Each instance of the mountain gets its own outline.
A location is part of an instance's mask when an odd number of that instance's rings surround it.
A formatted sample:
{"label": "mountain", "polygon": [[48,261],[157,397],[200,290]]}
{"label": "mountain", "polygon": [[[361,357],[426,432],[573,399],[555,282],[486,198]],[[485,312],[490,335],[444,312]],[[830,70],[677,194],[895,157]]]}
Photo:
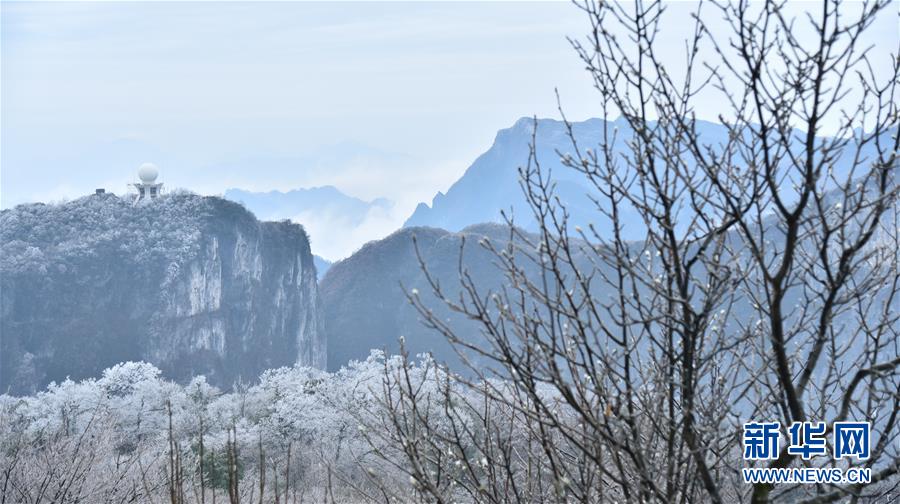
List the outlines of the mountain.
{"label": "mountain", "polygon": [[354,251],[360,244],[382,234],[378,232],[371,236],[373,228],[383,228],[383,222],[389,218],[393,205],[392,201],[382,198],[366,201],[346,195],[332,185],[287,191],[254,192],[238,189],[228,189],[223,196],[229,200],[241,203],[259,218],[266,220],[277,220],[288,219],[303,224],[316,244],[317,253],[329,258],[343,257]]}
{"label": "mountain", "polygon": [[2,255],[0,266],[0,390],[27,394],[53,381],[91,377],[113,364],[130,360],[144,360],[157,366],[171,379],[184,380],[202,373],[213,383],[227,388],[237,380],[252,380],[264,369],[297,363],[321,367],[325,365],[325,340],[321,328],[315,264],[303,226],[286,222],[260,222],[241,205],[219,198],[177,193],[138,203],[111,194],[93,195],[60,205],[25,204],[0,212]]}
{"label": "mountain", "polygon": [[495,266],[496,258],[478,243],[486,238],[499,246],[509,241],[509,228],[496,224],[480,224],[456,232],[424,227],[404,228],[381,240],[370,242],[350,257],[334,264],[319,284],[328,351],[328,370],[336,370],[353,359],[364,360],[371,349],[384,349],[391,353],[399,351],[399,339],[402,335],[410,355],[431,351],[438,360],[455,365],[460,359],[440,333],[423,325],[415,308],[408,302],[405,292],[416,288],[423,301],[469,341],[476,341],[480,336],[478,325],[451,312],[434,296],[419,265],[413,238],[429,271],[451,299],[456,299],[460,291],[458,269],[461,246],[463,255],[463,265],[478,282],[479,290],[499,289],[507,280],[502,271]]}
{"label": "mountain", "polygon": [[[536,125],[532,118],[520,118],[511,128],[499,130],[491,147],[474,161],[461,178],[444,193],[439,192],[429,205],[421,202],[405,223],[405,227],[427,226],[459,231],[473,224],[487,222],[503,222],[501,211],[512,212],[516,225],[527,230],[536,230],[536,222],[524,196],[518,169],[528,164],[529,146],[533,141],[536,146],[536,158],[545,174],[549,174],[556,186],[555,193],[568,210],[570,226],[579,226],[585,229],[591,224],[603,235],[611,229],[609,222],[597,209],[590,195],[597,195],[597,190],[585,175],[562,165],[560,156],[574,151],[565,122],[551,119],[538,119]],[[612,149],[624,172],[626,166],[623,158],[634,156],[627,142],[633,139],[634,133],[625,117],[608,122],[595,118],[570,124],[581,151],[597,148],[603,138],[605,126],[616,134]],[[836,188],[834,180],[842,180],[852,173],[854,164],[877,158],[873,141],[863,146],[859,157],[855,159],[852,147],[846,149],[842,156],[833,160],[831,169],[834,176],[823,181],[827,190]],[[724,125],[697,120],[697,132],[702,142],[716,149],[727,142],[729,135]],[[622,205],[619,210],[625,226],[623,231],[625,239],[641,239],[645,230],[642,220],[630,205]],[[785,170],[791,174],[782,183],[785,189],[784,200],[789,203],[793,201],[790,187],[799,183],[796,170]],[[805,133],[795,129],[794,147],[800,152],[804,143]],[[893,128],[884,132],[879,140],[886,147],[898,129]],[[688,155],[683,160],[690,168],[692,161]],[[817,142],[833,141],[821,136]]]}
{"label": "mountain", "polygon": [[[501,259],[481,245],[485,239],[508,258],[507,250],[514,250],[512,256],[526,278],[540,287],[543,272],[535,253],[538,237],[520,229],[510,245],[510,229],[504,224],[488,223],[469,226],[458,232],[426,227],[406,227],[381,240],[368,243],[352,256],[333,265],[319,285],[324,308],[323,313],[328,352],[328,370],[336,370],[350,361],[364,359],[371,348],[397,353],[401,336],[410,355],[431,352],[436,360],[464,372],[456,351],[439,331],[424,325],[418,312],[410,303],[406,293],[416,290],[423,304],[459,338],[477,346],[485,343],[481,325],[448,309],[444,302],[434,296],[432,287],[421,268],[420,259],[447,299],[460,302],[460,267],[472,279],[482,299],[489,300],[489,293],[510,292],[510,279],[500,266]],[[573,264],[591,279],[590,296],[595,300],[608,300],[617,288],[606,281],[616,279],[616,271],[603,257],[599,244],[569,237]],[[760,314],[752,304],[752,297],[740,291],[730,307],[731,322],[745,327]],[[882,218],[881,227],[870,246],[890,250],[890,230],[897,227],[896,212],[888,211]],[[767,216],[760,222],[774,251],[783,246],[783,230],[774,216]],[[741,246],[740,230],[732,229],[727,239],[737,245],[737,254],[722,262],[726,264],[752,264],[749,248]],[[787,290],[784,306],[800,306],[804,302],[804,283],[798,282]],[[842,189],[832,189],[823,198],[824,208],[839,208],[844,199]],[[859,325],[851,310],[834,316],[834,327]],[[641,240],[625,242],[633,259],[649,253]],[[602,309],[597,315],[601,322],[613,327],[620,323]],[[853,237],[864,220],[847,224],[847,235]],[[860,283],[869,271],[869,263],[864,261],[858,273]],[[531,309],[539,310],[531,316],[546,317],[540,301],[536,301]],[[751,277],[742,291],[756,292],[752,282],[759,280]],[[880,300],[892,304],[894,310],[900,309],[900,300],[893,298]],[[638,292],[648,292],[650,282],[633,286]],[[788,316],[789,323],[806,312],[796,310]],[[561,264],[563,276],[574,280],[574,274]],[[805,244],[816,243],[817,238],[810,234],[803,238]],[[878,193],[873,186],[866,194],[867,199]],[[878,295],[883,297],[887,290],[881,290]],[[807,208],[812,215],[816,208]],[[654,268],[663,268],[658,261]],[[476,360],[477,365],[489,363]]]}
{"label": "mountain", "polygon": [[[512,208],[517,226],[533,229],[535,223],[520,186],[518,169],[528,164],[529,148],[535,124],[532,118],[520,118],[511,128],[500,130],[489,150],[477,158],[460,179],[450,187],[446,194],[438,192],[430,206],[421,202],[405,223],[405,227],[426,226],[458,231],[472,224],[487,222],[502,222],[501,211]],[[562,166],[558,152],[572,152],[572,147],[564,122],[551,119],[539,119],[536,132],[537,158],[543,168],[551,170],[557,185],[557,193],[569,209],[573,224],[582,225],[593,221],[597,213],[594,204],[587,195],[593,191],[583,176]],[[574,135],[583,146],[594,146],[601,139],[604,123],[603,119],[592,119],[573,124]],[[619,129],[629,128],[623,119],[614,123]]]}

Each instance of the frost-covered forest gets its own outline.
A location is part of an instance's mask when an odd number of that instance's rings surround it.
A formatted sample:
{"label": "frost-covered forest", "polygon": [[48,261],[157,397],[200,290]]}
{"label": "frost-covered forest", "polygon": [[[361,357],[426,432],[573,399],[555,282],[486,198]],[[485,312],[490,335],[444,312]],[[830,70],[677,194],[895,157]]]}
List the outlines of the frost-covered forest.
{"label": "frost-covered forest", "polygon": [[[112,194],[85,197],[64,205],[38,203],[22,205],[0,213],[0,242],[2,246],[0,265],[7,274],[36,273],[40,274],[57,273],[63,274],[80,266],[86,257],[105,256],[116,259],[123,258],[145,264],[160,261],[170,264],[181,263],[199,247],[201,236],[201,216],[211,213],[214,208],[209,199],[201,198],[180,190],[156,201],[154,205],[141,204],[140,211],[136,211],[131,198],[119,198]],[[27,241],[23,240],[23,230],[27,230]]]}
{"label": "frost-covered forest", "polygon": [[[533,500],[552,497],[555,489],[551,471],[544,461],[533,425],[517,412],[447,379],[449,375],[424,354],[414,361],[373,351],[370,357],[331,374],[305,366],[265,371],[257,384],[222,393],[200,376],[183,386],[164,379],[153,365],[130,361],[105,370],[99,379],[53,384],[37,395],[25,397],[0,396],[0,502],[232,502],[306,502],[411,501],[424,499],[424,489],[415,475],[421,470],[427,471],[448,498],[471,500],[505,491],[503,485],[516,484]],[[493,448],[510,457],[512,448],[522,451],[506,462],[516,469],[516,481],[505,480],[492,464],[498,460]],[[405,456],[413,451],[430,459],[429,467],[410,467]],[[565,410],[559,397],[546,387],[541,394],[561,410]],[[511,392],[503,381],[484,384],[492,390]]]}
{"label": "frost-covered forest", "polygon": [[[378,453],[388,455],[394,450],[382,433],[370,433],[385,422],[378,404],[385,370],[398,367],[399,358],[387,359],[377,353],[334,374],[302,367],[276,369],[265,372],[255,386],[239,386],[231,393],[222,393],[200,377],[183,386],[160,378],[160,371],[150,364],[130,362],[105,370],[101,378],[50,385],[47,390],[30,397],[0,396],[0,502],[257,502],[320,502],[327,496],[338,501],[359,500],[385,483],[402,496],[414,490],[403,472],[385,463]],[[421,380],[426,368],[419,365],[414,380]]]}

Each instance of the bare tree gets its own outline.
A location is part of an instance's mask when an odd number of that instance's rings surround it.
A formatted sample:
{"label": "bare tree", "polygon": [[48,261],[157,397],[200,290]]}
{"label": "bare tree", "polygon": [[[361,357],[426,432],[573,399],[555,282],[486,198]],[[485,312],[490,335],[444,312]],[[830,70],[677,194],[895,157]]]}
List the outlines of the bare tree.
{"label": "bare tree", "polygon": [[95,411],[84,422],[78,432],[69,431],[70,426],[63,423],[60,429],[44,432],[34,439],[23,433],[19,439],[4,438],[0,457],[3,479],[0,489],[0,503],[30,503],[57,502],[61,503],[94,502],[124,503],[133,502],[151,502],[151,495],[162,491],[164,486],[162,478],[151,483],[141,479],[147,474],[140,461],[149,454],[137,450],[122,454],[122,449],[107,418]]}
{"label": "bare tree", "polygon": [[[440,502],[465,494],[480,502],[538,501],[716,502],[829,501],[897,495],[900,358],[897,312],[900,241],[897,218],[898,64],[896,53],[883,83],[860,40],[878,15],[890,15],[888,2],[822,2],[801,19],[788,16],[784,2],[713,2],[696,7],[683,61],[666,60],[658,38],[666,19],[662,2],[578,4],[592,24],[588,38],[572,42],[602,98],[605,126],[595,145],[582,145],[567,121],[572,150],[559,153],[565,166],[582,174],[592,187],[597,220],[586,229],[571,227],[565,203],[556,196],[554,178],[539,164],[534,143],[520,183],[539,226],[535,234],[521,231],[510,217],[508,243],[483,242],[507,277],[500,291],[486,292],[467,270],[460,250],[458,294],[438,282],[419,259],[435,296],[451,310],[479,323],[482,340],[458,333],[414,291],[408,295],[427,325],[443,333],[470,365],[463,377],[435,370],[443,387],[423,395],[420,381],[409,379],[409,366],[386,373],[383,405],[416,491]],[[872,422],[872,457],[855,465],[873,469],[873,482],[865,486],[744,484],[741,479],[741,424],[753,420],[779,420],[783,428],[800,421],[836,422],[849,419]],[[786,442],[770,466],[848,467],[849,462],[827,457],[806,461],[789,454]],[[718,130],[697,119],[697,105],[710,99],[721,105]],[[431,401],[442,405],[443,414],[435,416]]]}

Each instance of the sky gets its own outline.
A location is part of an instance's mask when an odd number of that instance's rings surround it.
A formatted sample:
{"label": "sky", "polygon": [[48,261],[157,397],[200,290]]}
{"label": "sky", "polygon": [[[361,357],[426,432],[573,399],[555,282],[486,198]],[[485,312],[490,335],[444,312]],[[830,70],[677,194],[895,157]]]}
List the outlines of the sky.
{"label": "sky", "polygon": [[[409,180],[399,185],[396,177],[336,176],[332,183],[355,197],[403,199],[411,191],[421,198],[449,185],[491,142],[496,131],[529,114],[552,115],[555,111],[554,85],[574,104],[590,103],[595,96],[564,36],[585,31],[584,18],[570,4],[555,4],[265,3],[2,3],[3,206],[33,199],[76,196],[98,184],[116,182],[110,176],[68,172],[67,160],[89,159],[99,149],[116,149],[130,142],[178,161],[176,167],[157,162],[167,182],[200,191],[221,191],[235,183],[250,189],[289,189],[298,184],[331,182],[299,165],[296,173],[267,177],[252,167],[211,178],[206,165],[264,162],[274,159],[334,157],[349,147],[374,162],[407,158]],[[27,165],[46,160],[59,161],[40,178]],[[136,166],[123,166],[119,187],[129,181]]]}
{"label": "sky", "polygon": [[[121,194],[142,162],[156,162],[166,187],[187,189],[203,194],[219,194],[232,187],[254,190],[283,190],[333,184],[346,194],[367,200],[385,196],[396,203],[389,215],[379,214],[327,252],[330,258],[344,257],[367,240],[384,236],[401,225],[419,201],[430,202],[436,191],[445,191],[492,142],[496,132],[524,116],[559,117],[554,89],[558,89],[569,119],[580,120],[599,115],[599,99],[566,36],[584,36],[591,26],[583,13],[567,2],[417,3],[198,2],[28,3],[4,2],[0,4],[0,102],[0,206],[6,208],[24,202],[70,200],[102,187]],[[313,224],[313,242],[339,242],[334,234],[347,232],[324,221]],[[672,27],[688,19],[688,4],[672,4]],[[896,22],[875,28],[896,39]],[[683,50],[683,45],[672,43],[673,51]]]}

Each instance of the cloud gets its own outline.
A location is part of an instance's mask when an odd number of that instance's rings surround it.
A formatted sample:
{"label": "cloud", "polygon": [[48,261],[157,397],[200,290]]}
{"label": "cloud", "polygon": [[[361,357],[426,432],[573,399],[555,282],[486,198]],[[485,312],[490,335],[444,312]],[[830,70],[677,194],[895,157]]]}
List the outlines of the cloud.
{"label": "cloud", "polygon": [[401,226],[407,215],[397,211],[396,207],[392,208],[387,208],[380,206],[372,206],[360,223],[351,223],[344,216],[331,213],[327,211],[312,211],[304,212],[293,217],[292,221],[303,225],[310,237],[313,253],[332,261],[342,259],[350,255],[367,242],[383,238]]}

